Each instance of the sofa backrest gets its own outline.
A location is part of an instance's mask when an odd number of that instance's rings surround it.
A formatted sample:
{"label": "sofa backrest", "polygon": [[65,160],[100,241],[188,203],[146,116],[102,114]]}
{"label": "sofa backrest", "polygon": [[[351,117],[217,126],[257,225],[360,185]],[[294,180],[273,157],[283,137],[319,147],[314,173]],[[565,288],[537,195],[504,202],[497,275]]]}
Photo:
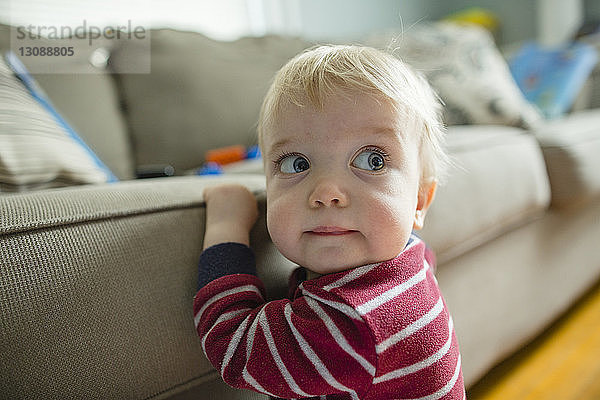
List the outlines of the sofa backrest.
{"label": "sofa backrest", "polygon": [[112,53],[110,62],[127,110],[126,115],[131,130],[137,164],[172,164],[178,172],[201,165],[207,150],[235,144],[247,145],[256,144],[256,124],[262,100],[275,73],[287,60],[312,44],[301,39],[277,36],[249,37],[230,42],[213,40],[201,34],[163,29],[150,31],[151,74],[124,74],[119,72],[130,70],[144,50],[145,42],[131,41],[120,46]]}
{"label": "sofa backrest", "polygon": [[[118,43],[99,40],[91,48],[84,40],[78,46],[77,41],[69,40],[69,46],[76,45],[72,69],[76,73],[62,74],[32,74],[58,110],[102,160],[121,180],[134,177],[135,166],[154,164],[172,164],[178,173],[202,165],[206,150],[237,144],[249,146],[256,143],[256,124],[261,103],[275,72],[290,58],[313,43],[297,38],[276,36],[248,37],[233,41],[217,41],[198,33],[162,29],[150,31],[150,49],[138,48],[148,45],[148,41],[125,41]],[[89,60],[94,50],[104,46],[111,51],[109,70],[94,69]],[[145,51],[151,59],[150,73],[126,73]],[[10,48],[10,26],[0,25],[0,50],[4,51]],[[28,68],[27,57],[20,57]]]}
{"label": "sofa backrest", "polygon": [[[207,392],[202,383],[221,380],[202,352],[201,343],[194,329],[192,304],[196,290],[198,261],[202,248],[205,214],[202,191],[212,180],[193,177],[175,177],[167,179],[142,180],[123,182],[117,185],[93,185],[0,197],[0,389],[0,399],[165,399],[196,386],[195,394],[185,398],[208,399],[242,398],[242,396],[221,397],[216,389]],[[247,176],[242,180],[258,197],[260,218],[251,235],[251,242],[257,256],[258,273],[272,298],[285,297],[287,277],[294,266],[277,252],[266,232],[264,178],[260,176]],[[216,179],[230,183],[239,178],[222,176]]]}

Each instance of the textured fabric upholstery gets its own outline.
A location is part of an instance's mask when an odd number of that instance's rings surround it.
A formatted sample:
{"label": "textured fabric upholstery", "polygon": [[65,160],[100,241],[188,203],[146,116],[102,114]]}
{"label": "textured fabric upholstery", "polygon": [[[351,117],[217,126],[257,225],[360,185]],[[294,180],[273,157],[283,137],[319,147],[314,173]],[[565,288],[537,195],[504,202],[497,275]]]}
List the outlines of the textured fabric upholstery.
{"label": "textured fabric upholstery", "polygon": [[[204,207],[201,196],[204,186],[215,182],[232,181],[226,177],[211,180],[188,177],[132,182],[73,189],[56,190],[5,197],[0,204],[0,288],[0,339],[2,350],[0,398],[99,398],[161,398],[214,378],[214,371],[203,355],[194,330],[191,305],[195,290],[198,260],[202,247]],[[259,227],[252,235],[252,242],[260,242],[259,266],[266,262],[281,267],[276,251],[264,249],[271,243]],[[264,188],[264,178],[260,176],[236,177],[259,195]],[[274,275],[263,269],[258,274]],[[264,211],[264,195],[260,206]],[[284,282],[280,293],[286,292]]]}
{"label": "textured fabric upholstery", "polygon": [[589,200],[600,194],[600,113],[596,110],[589,110],[570,115],[560,120],[552,121],[536,131],[545,158],[552,191],[552,205],[558,207],[570,207]]}
{"label": "textured fabric upholstery", "polygon": [[[447,137],[449,149],[455,165],[451,170],[447,182],[439,188],[425,221],[425,226],[421,233],[423,237],[435,251],[441,263],[476,247],[519,225],[523,225],[543,215],[550,200],[549,186],[542,155],[534,137],[517,128],[501,126],[455,126],[449,128]],[[458,228],[449,236],[447,228],[451,226]]]}
{"label": "textured fabric upholstery", "polygon": [[[436,274],[454,321],[463,359],[463,371],[466,386],[473,384],[495,365],[538,335],[571,306],[576,299],[597,282],[600,275],[600,261],[597,250],[600,236],[600,201],[596,200],[585,207],[571,209],[567,212],[550,209],[545,216],[502,235],[440,266]],[[460,231],[459,227],[451,233]]]}
{"label": "textured fabric upholstery", "polygon": [[72,75],[66,74],[35,74],[36,79],[53,101],[56,107],[86,142],[119,179],[131,179],[135,176],[133,155],[124,117],[121,110],[114,80],[107,74],[101,73]]}

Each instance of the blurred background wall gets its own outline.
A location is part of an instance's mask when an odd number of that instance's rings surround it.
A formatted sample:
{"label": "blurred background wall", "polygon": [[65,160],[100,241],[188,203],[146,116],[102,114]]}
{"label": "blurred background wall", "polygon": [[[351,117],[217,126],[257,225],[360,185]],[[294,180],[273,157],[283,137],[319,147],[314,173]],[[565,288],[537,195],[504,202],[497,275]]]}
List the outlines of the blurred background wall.
{"label": "blurred background wall", "polygon": [[61,0],[0,0],[0,22],[16,25],[34,24],[79,25],[84,18],[87,23],[101,26],[124,23],[131,19],[135,24],[153,27],[170,27],[198,31],[218,39],[234,39],[244,35],[261,35],[267,33],[279,33],[304,36],[309,39],[326,40],[349,40],[363,38],[371,32],[389,29],[408,29],[417,22],[435,20],[471,7],[480,7],[489,11],[498,18],[499,28],[496,37],[500,45],[534,39],[550,43],[560,42],[570,37],[585,21],[600,20],[600,0],[425,0],[177,0],[89,0],[83,1]]}

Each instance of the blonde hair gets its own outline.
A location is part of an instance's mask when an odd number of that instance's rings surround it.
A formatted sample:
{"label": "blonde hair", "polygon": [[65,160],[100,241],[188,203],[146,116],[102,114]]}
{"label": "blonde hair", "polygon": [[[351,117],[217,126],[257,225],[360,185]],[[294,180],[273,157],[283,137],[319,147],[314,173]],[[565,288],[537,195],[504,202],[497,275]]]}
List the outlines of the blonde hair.
{"label": "blonde hair", "polygon": [[293,104],[300,107],[307,106],[306,102],[318,109],[322,109],[328,96],[333,94],[362,92],[389,100],[397,112],[402,113],[409,118],[413,118],[420,135],[420,154],[422,177],[427,180],[440,180],[448,163],[448,157],[444,150],[444,128],[440,115],[441,105],[439,99],[423,76],[413,70],[405,63],[391,54],[369,47],[350,45],[324,45],[309,49],[297,55],[278,71],[266,95],[261,108],[258,125],[259,145],[263,151],[263,138],[268,127],[280,114],[285,104]]}

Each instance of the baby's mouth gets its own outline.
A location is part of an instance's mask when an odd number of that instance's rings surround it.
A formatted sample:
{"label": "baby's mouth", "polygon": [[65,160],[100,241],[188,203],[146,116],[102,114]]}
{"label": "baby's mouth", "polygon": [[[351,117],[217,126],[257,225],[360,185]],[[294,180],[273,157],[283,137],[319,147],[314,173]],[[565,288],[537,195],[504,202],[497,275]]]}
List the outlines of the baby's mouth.
{"label": "baby's mouth", "polygon": [[306,232],[307,233],[319,236],[339,236],[352,234],[358,232],[357,230],[350,229],[334,226],[318,226]]}

